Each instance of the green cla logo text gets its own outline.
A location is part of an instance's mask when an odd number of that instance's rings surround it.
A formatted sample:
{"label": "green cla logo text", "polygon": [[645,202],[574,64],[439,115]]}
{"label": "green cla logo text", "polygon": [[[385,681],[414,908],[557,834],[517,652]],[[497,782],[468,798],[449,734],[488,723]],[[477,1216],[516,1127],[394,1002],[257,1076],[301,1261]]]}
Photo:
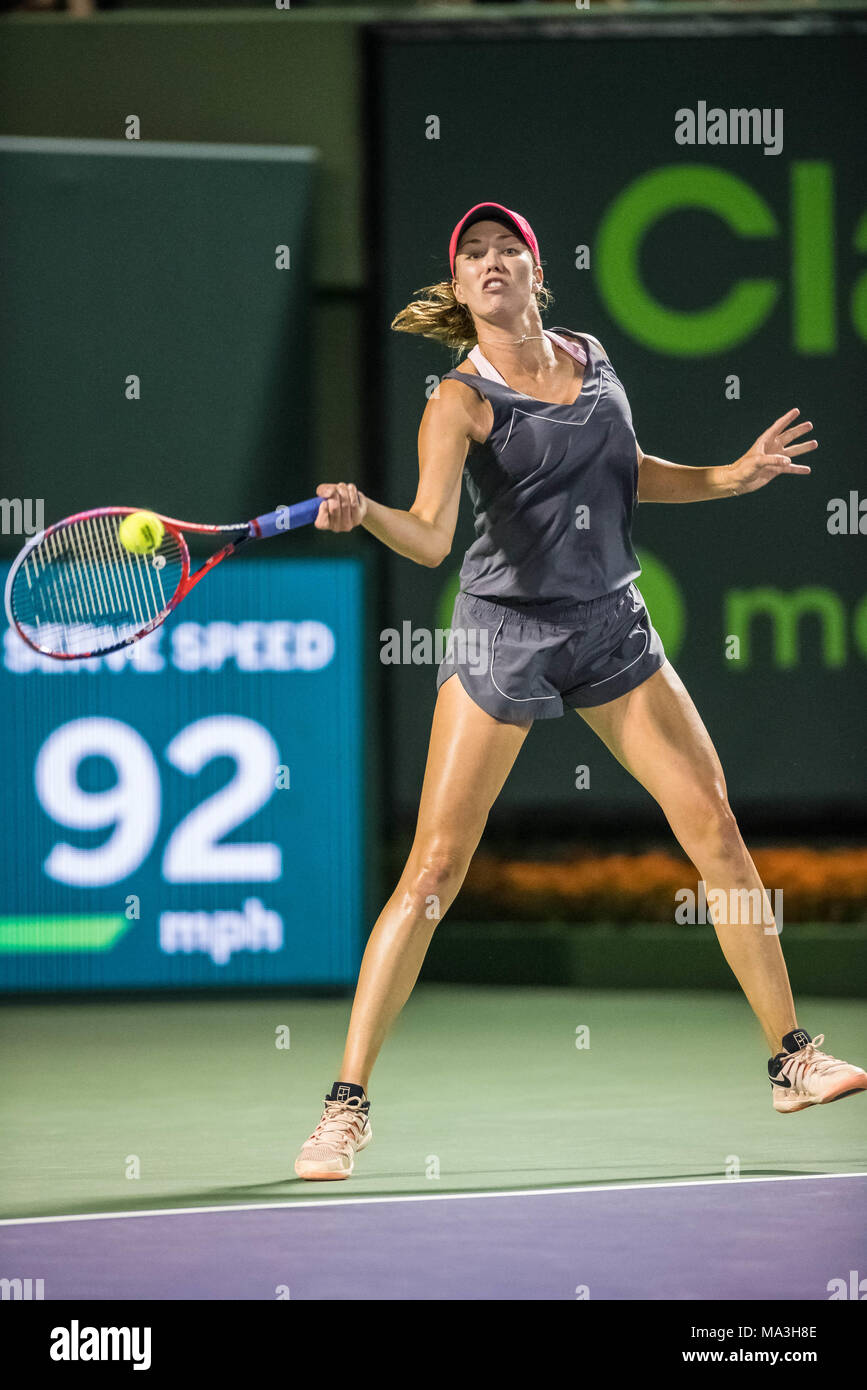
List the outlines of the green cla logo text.
{"label": "green cla logo text", "polygon": [[[663,219],[684,210],[702,210],[721,220],[734,237],[745,241],[780,237],[781,225],[767,201],[743,179],[729,171],[702,164],[678,164],[651,171],[630,183],[607,209],[597,235],[596,265],[599,289],[609,314],[632,338],[656,352],[685,357],[709,356],[734,347],[749,339],[769,317],[783,291],[782,279],[744,276],[734,283],[721,301],[702,310],[682,311],[662,305],[640,278],[640,257],[645,237]],[[834,173],[828,161],[797,161],[790,166],[788,222],[791,315],[794,350],[804,355],[829,354],[837,349],[836,260],[837,239],[834,222]],[[849,310],[856,333],[867,342],[867,274],[860,275],[851,292]],[[853,249],[867,252],[867,214],[863,214],[852,232]]]}

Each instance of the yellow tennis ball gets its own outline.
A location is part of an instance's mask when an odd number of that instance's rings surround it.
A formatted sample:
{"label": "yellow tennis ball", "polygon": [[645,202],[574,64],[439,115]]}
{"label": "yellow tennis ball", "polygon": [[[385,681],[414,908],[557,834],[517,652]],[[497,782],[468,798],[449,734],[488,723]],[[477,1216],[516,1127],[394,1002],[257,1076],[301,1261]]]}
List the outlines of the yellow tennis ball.
{"label": "yellow tennis ball", "polygon": [[130,514],[123,519],[118,530],[118,536],[125,548],[132,552],[142,554],[155,550],[160,544],[164,535],[164,525],[156,515],[147,511],[139,511]]}

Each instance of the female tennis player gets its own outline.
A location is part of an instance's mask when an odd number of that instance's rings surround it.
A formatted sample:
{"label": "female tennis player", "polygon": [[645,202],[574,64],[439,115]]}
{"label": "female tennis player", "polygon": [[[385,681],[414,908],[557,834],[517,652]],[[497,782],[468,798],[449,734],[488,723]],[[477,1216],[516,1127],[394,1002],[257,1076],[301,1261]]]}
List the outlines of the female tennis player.
{"label": "female tennis player", "polygon": [[[666,657],[635,581],[641,572],[630,539],[635,502],[695,502],[739,496],[760,489],[778,476],[810,473],[792,459],[818,447],[795,408],[776,420],[739,459],[726,466],[685,467],[642,452],[637,442],[625,391],[601,343],[589,333],[543,329],[540,312],[548,303],[536,236],[525,218],[497,203],[477,204],[457,223],[448,246],[452,280],[428,287],[393,320],[392,328],[436,339],[470,355],[446,375],[425,408],[419,430],[419,489],[408,512],[367,499],[353,484],[322,484],[318,528],[344,532],[360,525],[400,555],[424,566],[438,566],[451,552],[464,472],[474,508],[477,538],[465,555],[452,624],[455,640],[438,672],[438,692],[414,842],[400,880],[373,928],[363,958],[341,1067],[318,1125],[302,1148],[294,1169],[304,1180],[346,1179],[371,1136],[368,1078],[390,1026],[412,991],[436,924],[457,895],[487,819],[533,721],[575,710],[661,806],[677,840],[704,880],[709,903],[763,903],[752,926],[718,906],[713,921],[722,951],[760,1023],[771,1054],[768,1070],[775,1110],[787,1114],[867,1089],[867,1072],[819,1050],[821,1042],[799,1027],[780,943],[767,897],[729,805],[721,763],[689,695]],[[483,641],[487,661],[474,660]]]}

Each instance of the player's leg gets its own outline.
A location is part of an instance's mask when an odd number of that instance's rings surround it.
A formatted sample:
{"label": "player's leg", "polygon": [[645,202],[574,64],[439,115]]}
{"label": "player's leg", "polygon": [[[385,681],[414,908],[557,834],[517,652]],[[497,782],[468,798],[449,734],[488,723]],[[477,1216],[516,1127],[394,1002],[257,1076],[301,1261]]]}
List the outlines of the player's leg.
{"label": "player's leg", "polygon": [[502,722],[485,713],[466,693],[457,674],[443,682],[437,697],[415,836],[400,880],[376,922],[367,943],[356,988],[342,1065],[319,1124],[303,1147],[294,1167],[298,1176],[308,1180],[344,1179],[352,1175],[355,1154],[371,1141],[366,1091],[371,1070],[390,1026],[411,993],[436,926],[457,895],[492,806],[509,773],[530,726]]}
{"label": "player's leg", "polygon": [[743,841],[728,802],[722,768],[708,734],[684,686],[670,665],[666,665],[630,692],[605,705],[581,709],[580,713],[616,756],[661,805],[677,838],[705,881],[714,926],[723,951],[761,1025],[771,1051],[768,1070],[775,1110],[787,1114],[867,1090],[867,1071],[819,1050],[824,1034],[813,1038],[798,1026],[780,941],[759,875]]}
{"label": "player's leg", "polygon": [[458,893],[485,826],[488,814],[512,767],[530,726],[502,722],[491,717],[468,696],[456,675],[441,686],[436,703],[414,841],[399,882],[373,928],[363,956],[339,1079],[367,1086],[370,1072],[388,1029],[409,996],[417,978],[434,930]]}
{"label": "player's leg", "polygon": [[[721,762],[692,700],[669,663],[636,688],[608,704],[577,710],[619,761],[660,804],[677,839],[705,882],[716,934],[727,960],[757,1017],[774,1056],[780,1049],[782,1037],[797,1027],[789,979],[771,909],[755,866],[743,840],[729,804]],[[745,905],[750,919],[745,923],[740,919]]]}

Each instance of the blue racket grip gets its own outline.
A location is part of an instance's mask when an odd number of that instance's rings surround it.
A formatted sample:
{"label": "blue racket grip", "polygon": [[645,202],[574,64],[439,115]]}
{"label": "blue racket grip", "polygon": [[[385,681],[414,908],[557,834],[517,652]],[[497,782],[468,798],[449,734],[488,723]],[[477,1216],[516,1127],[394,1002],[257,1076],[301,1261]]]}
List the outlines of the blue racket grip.
{"label": "blue racket grip", "polygon": [[276,511],[257,517],[254,524],[258,529],[258,533],[261,538],[271,537],[314,522],[323,499],[317,497],[289,506],[280,507]]}

